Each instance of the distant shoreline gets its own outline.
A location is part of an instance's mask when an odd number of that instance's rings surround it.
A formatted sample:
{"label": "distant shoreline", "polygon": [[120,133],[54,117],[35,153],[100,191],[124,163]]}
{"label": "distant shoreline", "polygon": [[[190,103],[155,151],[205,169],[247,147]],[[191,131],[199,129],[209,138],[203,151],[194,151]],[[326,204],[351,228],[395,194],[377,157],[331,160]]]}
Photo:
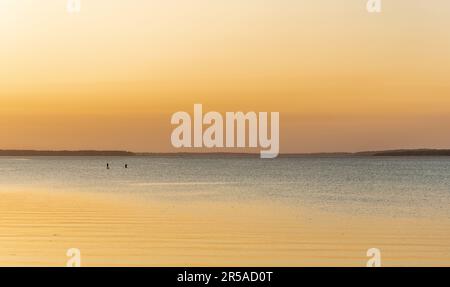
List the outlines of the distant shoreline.
{"label": "distant shoreline", "polygon": [[103,151],[89,150],[71,151],[67,150],[55,151],[33,150],[0,150],[0,156],[135,156],[136,154],[131,152],[123,151]]}
{"label": "distant shoreline", "polygon": [[[255,153],[245,153],[219,152],[209,153],[205,152],[201,153],[189,153],[185,152],[173,153],[141,153],[125,151],[112,151],[82,150],[75,151],[67,150],[53,151],[37,150],[0,150],[0,157],[3,156],[129,156],[180,157],[208,157],[212,156],[245,157],[259,157],[259,154]],[[450,156],[450,149],[404,149],[402,150],[393,150],[371,151],[356,152],[352,153],[348,152],[312,153],[287,153],[281,154],[278,156],[284,158],[289,157],[365,157],[369,156],[380,157],[390,157],[427,156]]]}

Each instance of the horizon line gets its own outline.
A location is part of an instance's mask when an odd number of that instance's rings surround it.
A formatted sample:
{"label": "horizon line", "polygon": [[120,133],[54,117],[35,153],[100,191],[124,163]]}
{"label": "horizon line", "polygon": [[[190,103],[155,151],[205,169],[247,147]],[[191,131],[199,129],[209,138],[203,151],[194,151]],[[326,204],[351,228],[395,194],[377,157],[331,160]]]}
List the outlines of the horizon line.
{"label": "horizon line", "polygon": [[[123,150],[98,150],[94,149],[78,150],[46,150],[24,149],[0,149],[0,156],[35,156],[58,155],[103,156],[154,156],[182,156],[197,155],[201,156],[214,155],[256,156],[258,156],[260,152],[230,152],[226,151],[222,152],[143,152],[135,152]],[[279,156],[303,156],[326,155],[443,155],[450,156],[450,148],[446,149],[426,148],[405,148],[403,149],[369,150],[358,151],[354,152],[343,152],[339,151],[331,152],[291,152],[279,153]]]}

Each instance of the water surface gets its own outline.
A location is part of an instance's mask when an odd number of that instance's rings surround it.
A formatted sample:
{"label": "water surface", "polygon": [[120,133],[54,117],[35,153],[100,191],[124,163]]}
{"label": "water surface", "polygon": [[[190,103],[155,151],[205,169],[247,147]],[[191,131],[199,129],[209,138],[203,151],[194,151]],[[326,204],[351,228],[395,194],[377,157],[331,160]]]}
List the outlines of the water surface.
{"label": "water surface", "polygon": [[212,157],[31,157],[27,158],[9,157],[0,158],[0,194],[3,198],[0,211],[0,257],[5,265],[64,265],[66,248],[77,247],[84,251],[84,265],[216,265],[248,265],[299,266],[304,265],[365,266],[365,250],[374,247],[382,249],[384,265],[450,265],[450,159],[442,157],[341,157],[306,157],[265,160],[250,158],[218,156]]}

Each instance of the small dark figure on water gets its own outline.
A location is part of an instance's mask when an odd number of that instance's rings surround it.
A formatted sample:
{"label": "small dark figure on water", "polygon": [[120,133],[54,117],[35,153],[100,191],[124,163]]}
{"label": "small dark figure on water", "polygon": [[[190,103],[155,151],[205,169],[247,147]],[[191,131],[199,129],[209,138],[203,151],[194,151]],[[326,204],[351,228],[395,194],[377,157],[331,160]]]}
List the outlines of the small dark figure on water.
{"label": "small dark figure on water", "polygon": [[128,164],[125,164],[125,168],[127,169],[128,168]]}
{"label": "small dark figure on water", "polygon": [[106,167],[108,168],[106,169],[110,169],[109,164],[108,162]]}

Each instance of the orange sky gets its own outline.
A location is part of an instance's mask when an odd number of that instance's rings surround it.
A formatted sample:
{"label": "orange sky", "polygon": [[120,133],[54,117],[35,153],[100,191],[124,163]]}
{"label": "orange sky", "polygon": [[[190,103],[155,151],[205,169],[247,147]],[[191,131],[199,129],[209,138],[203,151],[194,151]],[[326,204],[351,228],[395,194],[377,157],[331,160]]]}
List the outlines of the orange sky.
{"label": "orange sky", "polygon": [[204,110],[229,111],[280,111],[281,152],[352,151],[397,148],[450,148],[450,8],[448,0],[407,0],[383,1],[383,14],[368,14],[365,9],[365,0],[287,0],[247,1],[175,0],[159,1],[81,0],[82,8],[80,14],[68,14],[65,9],[66,0],[39,1],[25,0],[0,0],[0,149],[122,149],[136,151],[170,151],[171,115],[178,110],[192,111],[194,102],[203,104]]}

